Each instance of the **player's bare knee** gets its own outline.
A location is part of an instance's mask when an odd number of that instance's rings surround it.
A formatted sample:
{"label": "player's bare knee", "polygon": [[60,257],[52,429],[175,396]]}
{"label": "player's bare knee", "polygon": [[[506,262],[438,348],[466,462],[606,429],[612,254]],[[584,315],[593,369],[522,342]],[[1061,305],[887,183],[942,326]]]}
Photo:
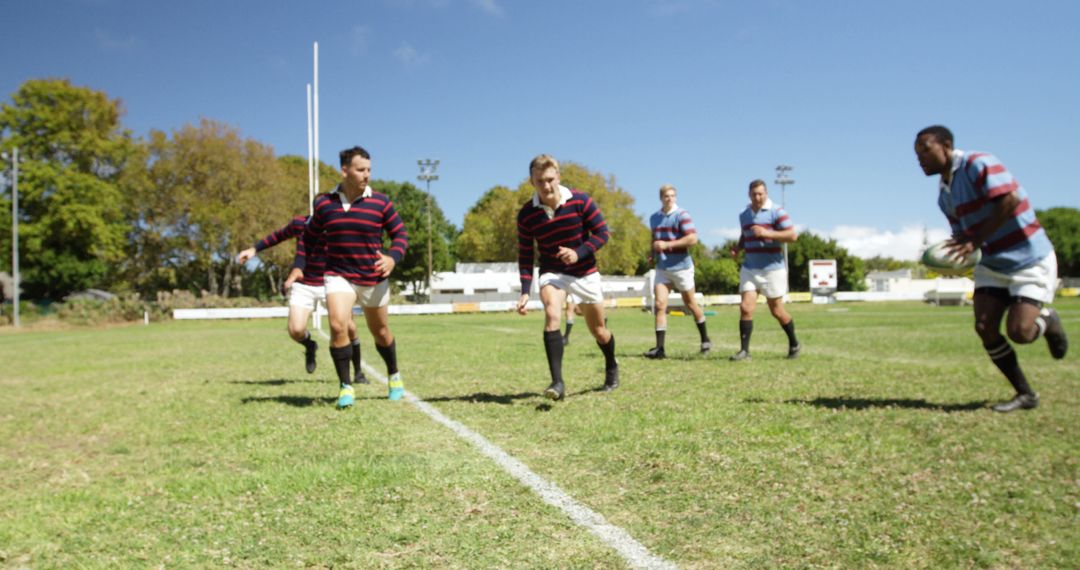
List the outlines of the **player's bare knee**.
{"label": "player's bare knee", "polygon": [[296,327],[291,324],[288,328],[288,332],[291,338],[296,341],[301,341],[304,339],[306,331],[306,327]]}
{"label": "player's bare knee", "polygon": [[1010,340],[1018,344],[1027,344],[1034,341],[1038,331],[1034,323],[1029,324],[1010,324],[1007,328],[1007,335]]}

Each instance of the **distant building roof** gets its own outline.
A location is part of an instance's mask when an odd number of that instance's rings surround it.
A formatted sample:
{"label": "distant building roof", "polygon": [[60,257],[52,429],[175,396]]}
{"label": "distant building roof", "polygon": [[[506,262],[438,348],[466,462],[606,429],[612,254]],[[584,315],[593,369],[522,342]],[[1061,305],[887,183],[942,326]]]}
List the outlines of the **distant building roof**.
{"label": "distant building roof", "polygon": [[73,293],[63,298],[64,301],[81,300],[109,300],[114,298],[117,296],[110,292],[98,289],[86,289],[86,290]]}

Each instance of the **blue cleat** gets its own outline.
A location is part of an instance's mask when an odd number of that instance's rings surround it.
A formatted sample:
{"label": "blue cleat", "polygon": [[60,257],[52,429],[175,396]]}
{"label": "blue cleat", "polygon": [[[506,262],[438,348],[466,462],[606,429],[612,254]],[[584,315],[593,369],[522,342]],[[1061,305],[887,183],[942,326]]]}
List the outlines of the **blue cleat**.
{"label": "blue cleat", "polygon": [[395,373],[390,376],[388,383],[389,390],[388,399],[391,401],[396,401],[401,400],[405,393],[404,386],[400,373]]}
{"label": "blue cleat", "polygon": [[354,388],[350,385],[342,383],[337,402],[337,409],[344,409],[353,406],[354,400]]}

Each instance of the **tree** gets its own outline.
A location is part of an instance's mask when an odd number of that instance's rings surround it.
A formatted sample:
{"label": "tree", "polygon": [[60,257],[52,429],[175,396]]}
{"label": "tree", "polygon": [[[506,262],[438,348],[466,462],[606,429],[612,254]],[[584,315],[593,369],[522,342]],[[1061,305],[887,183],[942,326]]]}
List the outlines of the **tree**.
{"label": "tree", "polygon": [[809,262],[813,259],[833,259],[837,260],[838,276],[838,289],[845,291],[862,291],[866,289],[865,278],[865,266],[863,260],[850,254],[846,249],[840,246],[832,239],[824,239],[809,232],[799,234],[797,241],[789,245],[789,283],[793,291],[809,291]]}
{"label": "tree", "polygon": [[[11,103],[0,106],[0,148],[7,151],[18,145],[20,153],[20,272],[27,296],[39,298],[59,298],[71,292],[91,287],[106,288],[119,283],[115,267],[124,259],[128,225],[125,183],[137,146],[129,131],[121,127],[121,101],[109,99],[105,93],[73,85],[67,80],[47,79],[26,81],[13,96]],[[10,251],[10,220],[8,216],[8,230],[0,238],[1,248]]]}
{"label": "tree", "polygon": [[300,188],[290,187],[271,148],[251,139],[243,139],[235,128],[204,118],[198,126],[186,125],[169,136],[160,131],[152,131],[148,143],[149,165],[137,194],[139,208],[134,239],[136,249],[132,270],[141,286],[151,288],[185,288],[193,291],[204,290],[223,296],[241,292],[242,279],[234,259],[237,253],[299,213],[307,200],[307,184]]}
{"label": "tree", "polygon": [[695,284],[696,290],[704,294],[731,294],[738,293],[740,281],[738,264],[729,254],[730,248],[736,242],[732,242],[716,248],[711,251],[700,242],[689,250],[695,266]]}
{"label": "tree", "polygon": [[1058,264],[1058,276],[1080,277],[1080,210],[1074,208],[1056,207],[1043,211],[1037,211],[1036,215],[1054,246]]}
{"label": "tree", "polygon": [[[605,274],[636,274],[642,265],[651,245],[649,230],[633,210],[634,198],[617,186],[613,176],[605,180],[604,176],[572,162],[564,162],[559,166],[563,185],[585,192],[595,201],[605,217],[611,236],[609,241],[597,254],[598,268]],[[467,214],[462,232],[457,242],[457,251],[462,260],[478,262],[499,261],[507,262],[517,260],[517,237],[516,216],[522,205],[533,196],[534,190],[526,179],[514,191],[499,185],[486,192]]]}
{"label": "tree", "polygon": [[428,249],[428,207],[430,202],[431,209],[432,263],[433,271],[447,271],[453,269],[455,262],[450,246],[457,236],[457,230],[447,219],[434,198],[427,193],[408,182],[372,181],[371,186],[390,197],[398,214],[402,219],[409,236],[409,244],[405,256],[391,274],[391,279],[403,283],[411,284],[414,292],[422,290],[426,284]]}

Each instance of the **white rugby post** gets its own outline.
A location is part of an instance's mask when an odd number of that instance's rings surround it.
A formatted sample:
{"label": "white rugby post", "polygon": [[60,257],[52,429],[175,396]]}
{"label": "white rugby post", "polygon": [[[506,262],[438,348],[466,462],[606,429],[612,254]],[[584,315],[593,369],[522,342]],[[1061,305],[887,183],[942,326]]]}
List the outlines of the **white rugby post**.
{"label": "white rugby post", "polygon": [[313,215],[313,202],[315,193],[314,176],[313,147],[312,114],[312,86],[309,82],[307,86],[307,138],[308,158],[309,208],[309,216]]}
{"label": "white rugby post", "polygon": [[318,64],[318,43],[314,41],[314,67],[313,90],[313,139],[314,159],[314,185],[317,194],[319,187],[319,100],[318,79],[319,75]]}

